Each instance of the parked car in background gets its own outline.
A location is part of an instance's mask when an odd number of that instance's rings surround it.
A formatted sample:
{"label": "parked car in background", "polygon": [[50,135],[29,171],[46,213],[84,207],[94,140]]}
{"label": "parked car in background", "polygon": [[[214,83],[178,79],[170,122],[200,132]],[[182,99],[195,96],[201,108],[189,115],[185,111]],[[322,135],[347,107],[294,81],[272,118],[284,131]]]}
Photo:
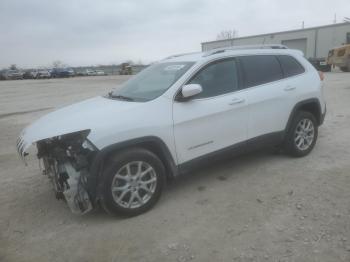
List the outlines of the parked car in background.
{"label": "parked car in background", "polygon": [[4,74],[4,78],[7,80],[12,80],[23,79],[23,73],[21,71],[17,70],[6,70]]}
{"label": "parked car in background", "polygon": [[67,77],[69,76],[68,71],[63,69],[64,68],[53,68],[51,71],[51,76],[54,78],[60,78]]}
{"label": "parked car in background", "polygon": [[28,71],[28,74],[26,74],[26,78],[31,79],[36,79],[39,71],[35,69],[35,70]]}
{"label": "parked car in background", "polygon": [[23,79],[33,79],[32,72],[27,70],[27,72],[26,70],[23,74]]}
{"label": "parked car in background", "polygon": [[0,70],[0,80],[5,80],[6,79],[5,76],[5,71],[4,70]]}
{"label": "parked car in background", "polygon": [[51,77],[51,74],[49,70],[39,70],[36,77],[38,79],[46,79]]}
{"label": "parked car in background", "polygon": [[308,155],[315,146],[319,127],[323,122],[326,112],[326,105],[323,95],[323,78],[298,50],[280,49],[278,45],[219,49],[201,53],[175,55],[152,65],[104,96],[95,97],[69,106],[46,115],[23,130],[17,142],[17,148],[22,159],[26,156],[31,145],[36,144],[38,151],[37,155],[45,168],[44,173],[53,181],[57,198],[65,199],[73,213],[83,214],[100,205],[109,213],[133,216],[147,211],[159,200],[166,178],[172,178],[221,157],[231,156],[264,146],[279,147],[292,156],[301,157]]}
{"label": "parked car in background", "polygon": [[68,72],[68,76],[71,77],[75,76],[75,72],[72,68],[68,68],[66,69]]}
{"label": "parked car in background", "polygon": [[55,78],[59,78],[70,77],[74,76],[75,74],[74,70],[70,68],[53,68],[51,71],[51,77]]}
{"label": "parked car in background", "polygon": [[96,75],[96,71],[91,69],[86,69],[85,71],[85,75],[90,76],[95,76]]}
{"label": "parked car in background", "polygon": [[344,72],[349,72],[350,70],[350,44],[346,45],[344,45],[340,47],[335,48],[329,51],[327,62],[330,66],[337,66]]}
{"label": "parked car in background", "polygon": [[103,76],[107,74],[102,70],[97,70],[95,71],[97,76]]}

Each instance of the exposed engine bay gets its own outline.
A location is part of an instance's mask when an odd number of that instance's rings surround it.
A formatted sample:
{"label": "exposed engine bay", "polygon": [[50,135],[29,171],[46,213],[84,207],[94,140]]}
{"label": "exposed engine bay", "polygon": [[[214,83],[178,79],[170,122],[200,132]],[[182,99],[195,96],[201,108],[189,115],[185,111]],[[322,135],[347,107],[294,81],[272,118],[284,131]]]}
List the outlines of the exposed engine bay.
{"label": "exposed engine bay", "polygon": [[40,163],[43,163],[42,167],[44,168],[43,172],[52,182],[55,190],[56,198],[66,200],[67,203],[72,212],[76,214],[84,214],[93,209],[91,197],[88,192],[89,168],[91,163],[97,152],[96,148],[86,139],[89,132],[87,129],[87,131],[77,132],[43,140],[37,142],[38,156]]}

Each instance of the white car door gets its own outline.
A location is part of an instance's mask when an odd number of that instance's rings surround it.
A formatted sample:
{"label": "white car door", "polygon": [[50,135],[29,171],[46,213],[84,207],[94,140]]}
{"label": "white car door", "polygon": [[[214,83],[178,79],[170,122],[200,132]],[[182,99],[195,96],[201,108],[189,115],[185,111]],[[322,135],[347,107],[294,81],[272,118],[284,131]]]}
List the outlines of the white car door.
{"label": "white car door", "polygon": [[180,164],[215,151],[226,148],[238,143],[246,140],[247,136],[247,122],[248,112],[246,106],[246,101],[245,92],[239,91],[240,85],[237,63],[235,59],[231,58],[213,62],[207,65],[197,72],[186,84],[200,84],[204,91],[188,101],[180,102],[174,100],[173,107],[173,113],[175,144],[178,158],[178,163]]}
{"label": "white car door", "polygon": [[291,110],[292,99],[289,98],[295,87],[296,86],[290,85],[290,81],[283,80],[283,72],[279,61],[275,55],[255,55],[253,56],[245,56],[239,58],[244,74],[247,99],[247,102],[250,112],[248,123],[248,139],[256,138],[263,135],[272,134],[284,130],[287,121]]}

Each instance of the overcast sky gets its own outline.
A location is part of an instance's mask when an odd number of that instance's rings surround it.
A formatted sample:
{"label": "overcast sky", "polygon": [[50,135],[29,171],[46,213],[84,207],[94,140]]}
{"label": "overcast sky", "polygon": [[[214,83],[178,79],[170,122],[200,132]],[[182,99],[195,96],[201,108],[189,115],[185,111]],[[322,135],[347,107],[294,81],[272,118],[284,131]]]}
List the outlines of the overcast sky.
{"label": "overcast sky", "polygon": [[148,63],[176,53],[199,51],[201,42],[216,39],[216,35],[222,30],[236,29],[239,36],[289,30],[300,28],[303,20],[308,27],[333,23],[335,13],[337,13],[338,22],[342,22],[344,16],[350,17],[350,7],[349,0],[238,0],[214,0],[210,1],[190,0],[92,0],[0,0],[0,68],[7,67],[11,64],[16,64],[20,67],[31,67],[50,66],[54,60],[59,60],[71,66],[119,63],[129,59],[138,62]]}

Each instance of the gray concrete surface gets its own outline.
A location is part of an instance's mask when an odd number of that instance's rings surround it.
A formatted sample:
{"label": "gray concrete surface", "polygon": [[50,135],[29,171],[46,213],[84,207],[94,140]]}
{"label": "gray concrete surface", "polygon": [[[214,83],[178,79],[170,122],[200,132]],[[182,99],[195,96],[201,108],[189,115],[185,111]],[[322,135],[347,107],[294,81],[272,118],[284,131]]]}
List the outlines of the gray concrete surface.
{"label": "gray concrete surface", "polygon": [[48,180],[40,174],[37,162],[33,153],[29,158],[29,166],[25,167],[20,161],[15,150],[15,141],[22,128],[38,117],[61,106],[106,92],[127,78],[125,77],[93,77],[53,80],[2,81],[0,87],[0,261],[195,261],[350,261],[350,73],[328,73],[326,77],[326,96],[328,100],[328,113],[324,124],[320,129],[318,142],[313,152],[305,158],[295,159],[284,155],[261,151],[213,165],[188,175],[168,185],[161,199],[154,209],[143,215],[129,219],[113,218],[100,211],[84,216],[72,215],[63,201],[56,201]]}

